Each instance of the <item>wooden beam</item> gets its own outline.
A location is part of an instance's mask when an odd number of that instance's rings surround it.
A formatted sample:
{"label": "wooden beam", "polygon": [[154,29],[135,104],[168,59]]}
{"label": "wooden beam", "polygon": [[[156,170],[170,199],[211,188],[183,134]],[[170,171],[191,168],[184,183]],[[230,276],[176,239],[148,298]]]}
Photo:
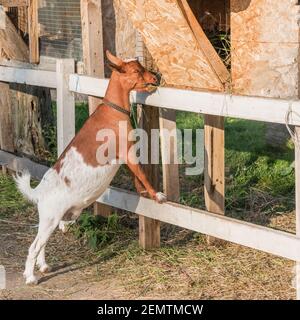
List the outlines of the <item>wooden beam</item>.
{"label": "wooden beam", "polygon": [[225,84],[230,80],[230,74],[226,67],[214,48],[210,41],[205,34],[202,28],[196,18],[189,5],[187,0],[178,0],[178,3],[192,31],[197,41],[197,42],[211,67],[219,78],[222,83]]}
{"label": "wooden beam", "polygon": [[[225,162],[224,155],[225,157],[224,133],[224,118],[218,116],[204,115],[205,155],[204,182],[204,192],[206,209],[210,212],[225,215]],[[209,244],[215,243],[215,239],[208,237],[207,239]]]}
{"label": "wooden beam", "polygon": [[51,88],[56,88],[57,86],[56,72],[50,71],[44,71],[33,69],[13,68],[0,66],[0,81],[15,83],[24,84],[35,86]]}
{"label": "wooden beam", "polygon": [[[163,190],[166,195],[169,201],[178,202],[180,197],[179,171],[178,164],[174,163],[174,159],[177,159],[177,138],[169,140],[165,134],[161,131],[161,152],[163,172]],[[160,124],[160,130],[165,130],[171,133],[176,130],[176,111],[162,108],[161,107],[159,120]],[[168,158],[170,160],[170,164],[166,164]]]}
{"label": "wooden beam", "polygon": [[[81,13],[82,35],[83,56],[83,60],[85,68],[85,73],[90,76],[104,78],[104,67],[103,44],[102,19],[102,13],[101,0],[81,0]],[[93,97],[89,97],[89,110],[91,114],[103,100]]]}
{"label": "wooden beam", "polygon": [[1,166],[5,166],[6,168],[15,172],[19,172],[25,169],[29,171],[32,177],[33,178],[37,180],[41,180],[46,172],[47,172],[49,168],[47,166],[39,164],[27,158],[14,155],[14,154],[10,153],[0,150],[0,164]]}
{"label": "wooden beam", "polygon": [[8,59],[10,60],[3,58],[2,60],[0,57],[0,66],[4,66],[14,68],[31,69],[43,71],[56,71],[56,58],[49,57],[45,56],[41,56],[40,58],[40,62],[38,65],[32,64],[28,62],[24,62],[13,59]]}
{"label": "wooden beam", "polygon": [[[159,89],[151,95],[133,92],[131,95],[131,102],[177,110],[198,113],[245,119],[257,121],[280,123],[285,124],[286,122],[292,125],[300,125],[300,100],[281,99],[257,97],[234,95],[223,93],[186,90],[163,87]],[[96,96],[103,97],[107,88],[108,80],[104,79],[97,79],[85,76],[71,75],[70,80],[70,90],[74,92]]]}
{"label": "wooden beam", "polygon": [[257,225],[201,210],[169,202],[160,204],[131,192],[111,187],[100,197],[98,201],[131,212],[153,219],[157,220],[218,238],[238,244],[280,256],[288,259],[300,261],[300,239],[296,235],[262,226]]}
{"label": "wooden beam", "polygon": [[57,152],[59,157],[61,154],[71,141],[75,135],[75,99],[73,93],[69,91],[68,85],[68,81],[69,75],[73,73],[75,69],[75,63],[73,59],[61,59],[57,61],[56,81],[57,85]]}
{"label": "wooden beam", "polygon": [[[147,133],[149,138],[147,142],[148,144],[148,161],[149,165],[144,165],[142,166],[149,180],[155,189],[159,190],[159,168],[156,164],[151,164],[151,152],[153,151],[151,148],[151,129],[159,127],[159,110],[149,106],[139,104],[137,107],[137,120],[139,127],[144,129]],[[158,248],[160,245],[160,222],[156,220],[141,216],[139,216],[139,243],[142,248],[149,249]],[[136,34],[135,45],[136,49],[135,56],[138,57],[139,61],[145,68],[149,68],[149,64],[152,61],[147,61],[147,50],[140,33],[136,30]],[[135,186],[138,191],[144,190],[144,186],[135,178]],[[159,153],[159,149],[155,151]]]}
{"label": "wooden beam", "polygon": [[[159,190],[160,185],[159,183],[160,179],[159,164],[151,164],[151,129],[155,129],[159,128],[159,110],[150,106],[144,105],[139,107],[139,113],[138,117],[139,127],[144,129],[148,135],[148,160],[150,164],[142,166],[148,179],[154,188],[154,189]],[[139,243],[142,248],[147,250],[160,247],[160,222],[155,219],[151,219],[140,214],[139,219]]]}
{"label": "wooden beam", "polygon": [[[131,96],[131,102],[136,103],[142,103],[157,107],[189,112],[214,115],[258,121],[280,123],[300,126],[300,100],[295,100],[279,99],[233,95],[222,93],[199,91],[184,90],[164,87],[166,88],[160,88],[154,93],[150,95],[133,92]],[[2,67],[0,65],[0,81],[22,83],[30,85],[56,88],[56,77],[55,72],[29,69]],[[71,74],[69,80],[69,89],[73,92],[99,97],[103,97],[107,89],[108,80],[95,78],[75,74]]]}
{"label": "wooden beam", "polygon": [[17,7],[28,6],[28,1],[30,0],[0,0],[0,5],[2,5],[4,7]]}
{"label": "wooden beam", "polygon": [[38,12],[38,0],[29,0],[28,13],[28,24],[29,42],[30,62],[36,64],[40,63],[39,62],[39,33]]}
{"label": "wooden beam", "polygon": [[[90,76],[99,77],[104,78],[103,33],[102,18],[102,7],[101,0],[81,0],[81,14],[82,36],[83,60],[86,74]],[[96,215],[101,215],[105,217],[109,216],[111,213],[111,208],[107,206],[96,203],[94,205],[94,211]],[[94,112],[98,105],[102,103],[101,99],[91,96],[88,97],[89,106],[89,113],[91,114]]]}
{"label": "wooden beam", "polygon": [[12,111],[10,98],[9,91],[10,93],[9,85],[5,83],[0,82],[0,149],[2,149],[10,152],[14,152],[15,150],[14,136],[14,132],[12,120]]}

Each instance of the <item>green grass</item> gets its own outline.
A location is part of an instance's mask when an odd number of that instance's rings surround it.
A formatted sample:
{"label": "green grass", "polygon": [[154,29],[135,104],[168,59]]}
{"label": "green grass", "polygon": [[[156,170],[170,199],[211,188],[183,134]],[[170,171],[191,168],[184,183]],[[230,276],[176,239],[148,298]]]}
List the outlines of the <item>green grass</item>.
{"label": "green grass", "polygon": [[[225,159],[226,173],[226,209],[235,211],[250,210],[253,206],[253,201],[258,201],[256,209],[262,209],[266,213],[278,213],[291,210],[294,206],[295,178],[292,164],[294,160],[294,152],[292,144],[287,144],[286,148],[281,148],[275,149],[268,146],[265,141],[265,124],[261,122],[250,121],[237,119],[226,119],[225,124]],[[204,127],[203,118],[199,115],[183,112],[177,112],[177,126],[181,129],[188,128],[195,129]],[[182,195],[181,200],[185,204],[197,207],[204,207],[203,196],[188,191]],[[201,184],[201,179],[196,176],[184,178],[193,182],[195,186]]]}
{"label": "green grass", "polygon": [[19,192],[17,192],[14,181],[10,176],[8,176],[0,174],[0,217],[4,217],[16,211],[21,211],[31,205],[25,201]]}
{"label": "green grass", "polygon": [[112,242],[116,235],[120,230],[120,226],[118,222],[118,214],[112,214],[106,219],[100,216],[94,216],[87,212],[82,213],[82,214],[73,228],[74,233],[77,238],[85,239],[85,240],[92,249],[98,249],[104,245],[108,244],[108,243]]}

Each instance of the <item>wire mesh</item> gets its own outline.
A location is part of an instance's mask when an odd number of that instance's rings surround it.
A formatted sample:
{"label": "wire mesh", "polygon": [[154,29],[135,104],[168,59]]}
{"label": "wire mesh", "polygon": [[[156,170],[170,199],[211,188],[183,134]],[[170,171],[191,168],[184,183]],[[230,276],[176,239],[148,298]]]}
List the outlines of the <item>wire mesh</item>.
{"label": "wire mesh", "polygon": [[42,55],[58,58],[73,58],[78,61],[82,61],[82,50],[81,27],[80,0],[40,0],[39,7],[40,39],[40,51]]}

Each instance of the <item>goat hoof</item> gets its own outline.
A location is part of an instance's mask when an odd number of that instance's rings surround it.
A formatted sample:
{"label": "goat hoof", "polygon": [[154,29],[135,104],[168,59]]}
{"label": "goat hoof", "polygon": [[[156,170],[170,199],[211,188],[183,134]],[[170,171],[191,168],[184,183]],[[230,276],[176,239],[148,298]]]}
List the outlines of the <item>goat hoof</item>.
{"label": "goat hoof", "polygon": [[33,286],[38,284],[38,279],[34,276],[29,276],[31,277],[27,277],[26,280],[26,285],[30,285]]}
{"label": "goat hoof", "polygon": [[45,274],[51,272],[51,267],[49,265],[45,264],[46,265],[41,266],[39,270],[40,270],[41,273]]}
{"label": "goat hoof", "polygon": [[167,201],[167,198],[165,194],[160,192],[157,192],[155,196],[157,202],[161,204]]}
{"label": "goat hoof", "polygon": [[75,219],[74,221],[60,221],[59,226],[59,230],[61,230],[63,234],[67,233],[70,229],[70,226],[74,224],[75,223]]}

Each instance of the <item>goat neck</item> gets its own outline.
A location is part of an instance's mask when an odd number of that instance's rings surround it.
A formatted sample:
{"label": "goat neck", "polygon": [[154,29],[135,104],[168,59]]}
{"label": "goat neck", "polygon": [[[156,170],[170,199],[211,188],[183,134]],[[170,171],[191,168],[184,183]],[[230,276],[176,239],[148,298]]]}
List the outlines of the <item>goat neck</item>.
{"label": "goat neck", "polygon": [[125,88],[124,87],[121,82],[120,78],[116,72],[112,72],[112,75],[104,98],[109,101],[123,108],[128,111],[130,111],[130,105],[129,98],[130,90]]}

